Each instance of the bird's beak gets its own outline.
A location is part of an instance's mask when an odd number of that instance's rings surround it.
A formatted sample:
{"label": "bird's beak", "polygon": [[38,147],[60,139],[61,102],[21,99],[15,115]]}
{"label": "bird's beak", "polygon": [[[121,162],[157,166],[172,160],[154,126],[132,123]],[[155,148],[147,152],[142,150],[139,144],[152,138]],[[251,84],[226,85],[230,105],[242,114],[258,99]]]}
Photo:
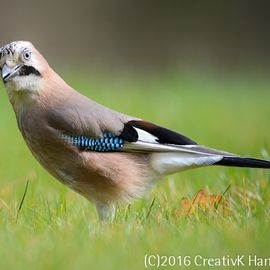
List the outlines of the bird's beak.
{"label": "bird's beak", "polygon": [[22,66],[23,65],[18,65],[12,68],[11,68],[6,64],[4,64],[2,68],[2,78],[4,82],[5,83],[13,78],[18,74],[20,69]]}

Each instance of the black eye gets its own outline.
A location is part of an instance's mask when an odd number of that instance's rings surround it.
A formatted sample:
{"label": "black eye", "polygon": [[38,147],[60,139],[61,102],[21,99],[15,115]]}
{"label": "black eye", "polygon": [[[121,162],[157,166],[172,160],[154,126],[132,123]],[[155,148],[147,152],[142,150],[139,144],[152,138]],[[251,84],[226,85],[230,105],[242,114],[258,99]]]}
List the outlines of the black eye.
{"label": "black eye", "polygon": [[23,56],[25,60],[29,60],[31,56],[31,52],[27,51],[24,51],[23,54]]}

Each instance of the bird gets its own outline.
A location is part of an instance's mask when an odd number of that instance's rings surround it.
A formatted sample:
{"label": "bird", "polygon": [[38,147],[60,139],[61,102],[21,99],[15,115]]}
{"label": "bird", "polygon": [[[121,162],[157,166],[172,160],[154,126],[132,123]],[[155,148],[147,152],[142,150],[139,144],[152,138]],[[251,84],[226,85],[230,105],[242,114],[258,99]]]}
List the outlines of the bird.
{"label": "bird", "polygon": [[87,199],[95,205],[100,220],[113,220],[115,213],[115,205],[122,201],[130,202],[135,199],[143,196],[154,186],[157,181],[167,175],[194,168],[213,165],[259,168],[270,169],[270,161],[242,156],[206,147],[179,133],[142,119],[121,113],[106,107],[81,94],[66,83],[51,67],[39,51],[28,41],[14,41],[0,48],[0,68],[3,82],[10,102],[14,110],[20,132],[33,155],[44,168],[54,177],[67,186]]}

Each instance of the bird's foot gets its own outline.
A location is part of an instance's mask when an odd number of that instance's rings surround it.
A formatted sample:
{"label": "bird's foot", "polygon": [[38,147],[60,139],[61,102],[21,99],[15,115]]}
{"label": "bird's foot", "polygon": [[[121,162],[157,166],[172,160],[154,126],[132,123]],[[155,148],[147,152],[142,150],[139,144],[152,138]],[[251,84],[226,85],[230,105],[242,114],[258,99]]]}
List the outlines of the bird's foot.
{"label": "bird's foot", "polygon": [[115,213],[115,205],[113,204],[107,204],[98,202],[98,203],[95,204],[97,212],[98,212],[99,217],[100,221],[106,221],[110,223],[112,223],[114,221]]}

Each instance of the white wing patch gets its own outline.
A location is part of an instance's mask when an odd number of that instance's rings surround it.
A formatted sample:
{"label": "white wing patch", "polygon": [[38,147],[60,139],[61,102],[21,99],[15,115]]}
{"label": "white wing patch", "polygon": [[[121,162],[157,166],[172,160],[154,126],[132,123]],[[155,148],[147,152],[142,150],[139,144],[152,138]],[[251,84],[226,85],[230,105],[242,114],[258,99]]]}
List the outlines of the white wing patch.
{"label": "white wing patch", "polygon": [[148,132],[138,128],[134,127],[134,128],[138,134],[138,141],[141,141],[151,143],[157,143],[158,138],[155,136],[154,136]]}

